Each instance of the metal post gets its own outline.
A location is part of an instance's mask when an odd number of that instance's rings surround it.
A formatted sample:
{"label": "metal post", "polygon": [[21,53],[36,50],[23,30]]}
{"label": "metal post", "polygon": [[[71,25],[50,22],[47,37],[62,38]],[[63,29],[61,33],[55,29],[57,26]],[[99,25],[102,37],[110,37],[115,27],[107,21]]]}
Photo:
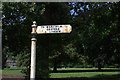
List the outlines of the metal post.
{"label": "metal post", "polygon": [[37,41],[36,37],[36,33],[37,35],[36,30],[36,22],[34,20],[32,27],[32,31],[31,35],[32,33],[31,46],[31,69],[30,76],[30,80],[35,80],[35,76],[36,62],[36,39]]}

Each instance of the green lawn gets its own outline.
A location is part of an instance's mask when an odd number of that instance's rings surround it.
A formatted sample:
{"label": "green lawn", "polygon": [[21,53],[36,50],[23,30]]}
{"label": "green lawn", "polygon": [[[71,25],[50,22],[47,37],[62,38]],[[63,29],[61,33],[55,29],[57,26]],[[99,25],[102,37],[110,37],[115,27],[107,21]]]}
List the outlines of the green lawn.
{"label": "green lawn", "polygon": [[[70,78],[73,77],[71,78],[77,77],[78,78],[82,77],[91,78],[120,78],[120,72],[116,71],[118,72],[78,72],[64,73],[52,73],[50,74],[50,78]],[[63,68],[59,68],[56,70],[63,71],[67,71],[72,70],[70,71],[75,70],[98,70],[98,68],[65,68],[61,69]],[[102,68],[102,70],[120,70],[120,68]]]}
{"label": "green lawn", "polygon": [[93,78],[120,78],[118,74],[120,74],[120,72],[77,72],[75,73],[52,73],[50,74],[50,78],[69,78],[74,77],[72,78],[77,77],[77,78],[80,77]]}
{"label": "green lawn", "polygon": [[2,70],[0,70],[0,74],[2,74]]}
{"label": "green lawn", "polygon": [[[120,78],[120,72],[116,71],[118,72],[77,72],[63,73],[50,73],[50,78],[72,78],[70,77],[75,78],[73,77],[77,78],[79,77],[79,78],[83,77],[90,78]],[[20,71],[25,68],[10,68],[8,69],[4,69],[2,72],[2,74],[15,75],[20,75],[27,76],[25,74]],[[58,68],[58,70],[69,70],[67,71],[72,70],[97,70],[97,68],[65,68],[61,69],[63,68]],[[102,68],[105,70],[109,70],[107,69],[111,70],[109,69],[114,70],[120,70],[120,69],[116,68]]]}
{"label": "green lawn", "polygon": [[17,67],[19,68],[4,68],[6,69],[2,70],[2,74],[13,75],[20,75],[25,76],[25,74],[20,71],[23,71],[21,70],[25,68],[23,68]]}

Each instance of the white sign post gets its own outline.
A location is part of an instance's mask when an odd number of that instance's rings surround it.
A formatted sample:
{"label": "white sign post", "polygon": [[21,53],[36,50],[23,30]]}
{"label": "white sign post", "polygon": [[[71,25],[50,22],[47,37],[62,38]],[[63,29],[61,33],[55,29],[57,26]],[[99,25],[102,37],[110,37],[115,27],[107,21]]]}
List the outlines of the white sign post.
{"label": "white sign post", "polygon": [[36,30],[36,22],[34,20],[32,27],[32,31],[31,35],[32,33],[31,46],[31,69],[30,76],[30,80],[35,80],[35,76],[36,62],[36,39],[37,41],[36,37],[36,33],[37,35]]}
{"label": "white sign post", "polygon": [[36,67],[35,69],[36,65],[36,39],[37,41],[36,36],[38,34],[43,34],[56,33],[70,33],[72,31],[72,27],[69,25],[52,25],[38,26],[36,30],[36,23],[34,20],[32,27],[32,33],[31,46],[31,67],[30,78],[31,80],[35,80],[35,71]]}

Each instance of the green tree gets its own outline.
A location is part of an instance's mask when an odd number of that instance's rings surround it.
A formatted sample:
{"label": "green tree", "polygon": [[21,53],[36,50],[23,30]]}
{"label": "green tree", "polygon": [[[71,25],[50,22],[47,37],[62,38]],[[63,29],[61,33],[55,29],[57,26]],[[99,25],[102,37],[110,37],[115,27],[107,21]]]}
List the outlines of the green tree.
{"label": "green tree", "polygon": [[[109,60],[114,56],[116,55],[119,56],[119,52],[118,45],[119,47],[119,42],[115,42],[113,39],[116,37],[116,41],[117,40],[119,41],[118,36],[119,34],[118,29],[119,31],[118,14],[119,14],[118,11],[119,11],[118,7],[119,3],[74,3],[76,9],[77,7],[76,13],[79,15],[74,15],[75,19],[74,17],[75,22],[73,24],[77,26],[76,29],[76,30],[79,29],[78,34],[77,44],[78,42],[82,43],[78,45],[82,46],[82,48],[84,52],[84,54],[88,55],[90,60],[89,59],[89,63],[95,61],[94,63],[98,62],[98,67],[100,71],[102,66],[101,66],[103,62],[108,64],[108,60]],[[84,10],[78,9],[78,8],[82,8]],[[84,6],[80,6],[83,4],[85,4]],[[85,7],[88,6],[88,8]],[[76,22],[77,21],[79,22]],[[79,23],[81,24],[78,24]]]}
{"label": "green tree", "polygon": [[[4,35],[3,33],[4,40],[3,44],[9,47],[10,52],[12,52],[13,53],[9,55],[16,56],[17,56],[19,66],[25,66],[26,68],[26,73],[29,74],[30,70],[30,49],[31,29],[32,21],[36,20],[37,24],[37,25],[56,24],[66,24],[70,23],[71,19],[69,9],[66,4],[67,3],[4,3],[3,6],[3,29]],[[62,46],[65,42],[66,43],[67,38],[67,34],[63,34],[63,36],[60,34],[50,34],[46,35],[38,35],[37,38],[37,58],[36,71],[36,76],[45,78],[50,76],[47,74],[49,73],[48,68],[48,56],[51,55],[55,55],[55,53],[52,53],[54,49],[55,51],[59,50],[62,50]]]}
{"label": "green tree", "polygon": [[[3,3],[3,48],[5,48],[5,46],[9,47],[10,55],[13,56],[17,56],[18,58],[18,64],[21,65],[25,66],[26,67],[26,71],[25,71],[29,76],[30,68],[30,49],[31,29],[32,21],[36,20],[38,24],[39,23],[40,23],[44,22],[44,18],[43,15],[44,11],[45,3]],[[41,77],[48,77],[48,73],[47,73],[44,71],[42,72],[44,73],[39,73],[44,75]],[[43,60],[43,64],[38,62],[37,60],[37,64],[42,64],[39,66],[45,66],[43,65],[45,64]],[[43,71],[35,70],[38,71],[37,74],[38,76],[39,72],[41,72]],[[47,68],[43,69],[42,70],[46,70],[47,72]],[[42,50],[41,46],[40,49],[41,50]],[[40,67],[36,68],[39,69],[39,68]],[[38,16],[39,14],[39,18]],[[45,63],[47,64],[47,62]],[[41,6],[38,6],[39,5]],[[23,63],[24,62],[26,63]]]}

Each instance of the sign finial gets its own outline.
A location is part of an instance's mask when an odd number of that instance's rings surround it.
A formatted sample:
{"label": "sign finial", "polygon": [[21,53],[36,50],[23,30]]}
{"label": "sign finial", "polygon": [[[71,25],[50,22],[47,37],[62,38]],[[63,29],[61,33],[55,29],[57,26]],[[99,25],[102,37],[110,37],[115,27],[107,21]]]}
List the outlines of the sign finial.
{"label": "sign finial", "polygon": [[32,30],[32,34],[36,34],[36,29],[37,25],[36,27],[36,21],[33,21]]}
{"label": "sign finial", "polygon": [[33,25],[36,24],[36,21],[33,21]]}

